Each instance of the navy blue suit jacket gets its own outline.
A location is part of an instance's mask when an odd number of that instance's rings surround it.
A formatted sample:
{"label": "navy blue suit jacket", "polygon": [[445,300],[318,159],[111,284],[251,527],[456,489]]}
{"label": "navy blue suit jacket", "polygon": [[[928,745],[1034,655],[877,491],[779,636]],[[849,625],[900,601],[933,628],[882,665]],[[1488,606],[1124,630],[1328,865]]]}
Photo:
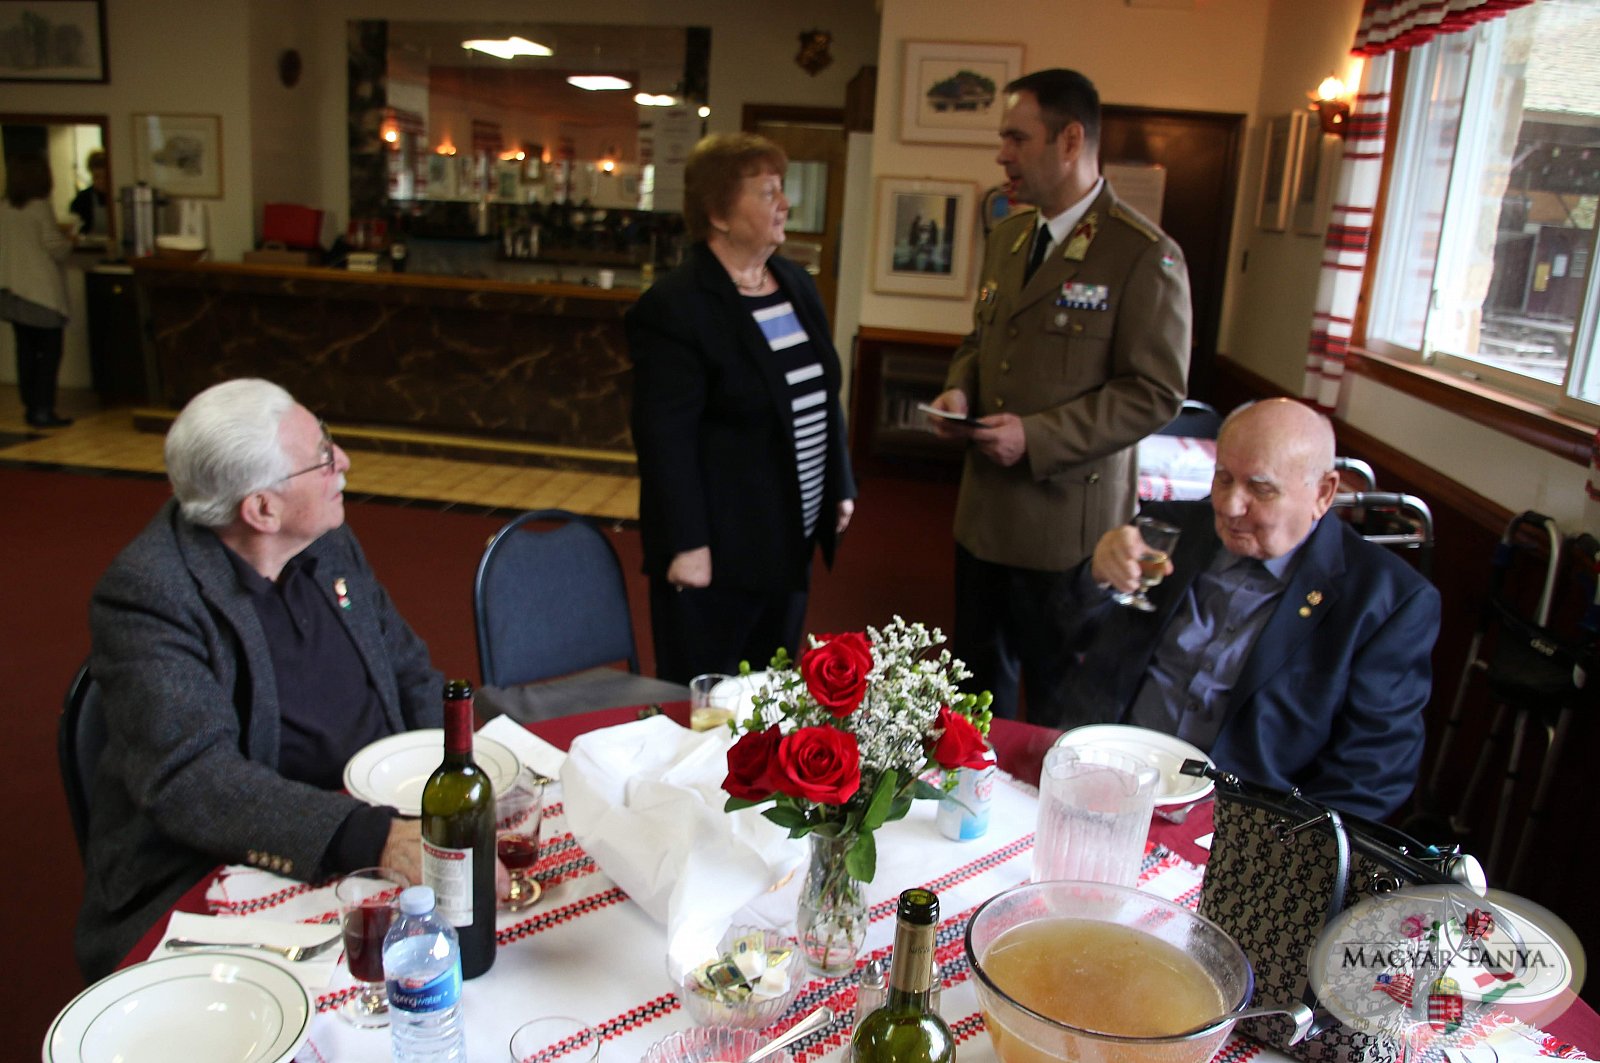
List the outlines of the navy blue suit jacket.
{"label": "navy blue suit jacket", "polygon": [[[1329,513],[1309,535],[1289,584],[1274,606],[1229,695],[1227,716],[1210,754],[1217,766],[1258,783],[1284,789],[1296,786],[1313,799],[1374,820],[1397,810],[1415,787],[1424,743],[1423,711],[1431,691],[1431,651],[1438,632],[1441,605],[1437,589],[1393,553],[1362,539],[1346,522]],[[1125,720],[1163,634],[1192,582],[1221,548],[1209,502],[1148,504],[1140,512],[1176,524],[1183,530],[1174,557],[1175,574],[1150,592],[1154,614],[1121,607],[1093,591],[1086,574],[1077,582],[1096,596],[1079,604],[1081,621],[1071,645],[1079,659],[1057,704],[1069,706],[1069,718],[1048,723],[1064,727]]]}

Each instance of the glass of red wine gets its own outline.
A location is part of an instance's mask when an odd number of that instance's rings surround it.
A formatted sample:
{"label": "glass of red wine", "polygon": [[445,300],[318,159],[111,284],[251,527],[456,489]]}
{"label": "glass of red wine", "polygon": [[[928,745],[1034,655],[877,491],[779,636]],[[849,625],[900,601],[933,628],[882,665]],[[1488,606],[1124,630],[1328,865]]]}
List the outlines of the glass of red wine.
{"label": "glass of red wine", "polygon": [[545,784],[549,781],[543,776],[525,767],[518,772],[513,781],[496,799],[497,856],[509,873],[509,888],[500,898],[500,907],[505,910],[520,911],[536,903],[542,894],[542,888],[536,874]]}
{"label": "glass of red wine", "polygon": [[388,1025],[389,1019],[382,958],[383,940],[396,914],[399,894],[411,884],[403,873],[387,868],[373,867],[358,870],[343,876],[336,885],[335,894],[339,905],[346,960],[351,974],[358,984],[358,990],[338,1011],[344,1019],[357,1027],[376,1028]]}

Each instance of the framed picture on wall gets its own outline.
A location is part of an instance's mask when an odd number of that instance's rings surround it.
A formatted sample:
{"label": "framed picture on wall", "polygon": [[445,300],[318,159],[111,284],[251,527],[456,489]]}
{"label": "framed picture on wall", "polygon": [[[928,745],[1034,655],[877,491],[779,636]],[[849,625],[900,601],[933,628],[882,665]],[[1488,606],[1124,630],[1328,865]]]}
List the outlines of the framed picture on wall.
{"label": "framed picture on wall", "polygon": [[1002,87],[1022,73],[1024,52],[1023,45],[907,41],[905,47],[903,74],[901,140],[907,142],[997,145],[1000,116],[1004,106]]}
{"label": "framed picture on wall", "polygon": [[954,298],[964,298],[968,295],[971,257],[975,236],[976,186],[966,182],[890,177],[878,178],[876,209],[877,225],[872,273],[875,292]]}
{"label": "framed picture on wall", "polygon": [[0,81],[63,82],[107,83],[108,71],[104,0],[0,0],[0,77]]}
{"label": "framed picture on wall", "polygon": [[222,148],[219,115],[161,115],[137,114],[132,116],[133,130],[134,177],[169,195],[200,198],[221,198],[223,194]]}
{"label": "framed picture on wall", "polygon": [[1287,230],[1291,203],[1295,192],[1295,181],[1307,113],[1299,111],[1269,119],[1265,131],[1265,146],[1256,226],[1264,230],[1281,232]]}
{"label": "framed picture on wall", "polygon": [[1324,236],[1328,220],[1335,164],[1328,157],[1329,141],[1336,145],[1343,143],[1337,138],[1321,133],[1320,123],[1308,119],[1304,126],[1296,176],[1295,192],[1291,209],[1293,230],[1298,234]]}

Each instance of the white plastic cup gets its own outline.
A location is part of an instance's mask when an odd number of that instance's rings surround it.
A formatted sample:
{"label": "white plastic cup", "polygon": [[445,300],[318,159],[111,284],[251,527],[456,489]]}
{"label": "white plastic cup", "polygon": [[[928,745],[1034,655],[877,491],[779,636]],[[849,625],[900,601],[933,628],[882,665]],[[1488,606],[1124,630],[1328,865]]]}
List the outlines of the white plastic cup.
{"label": "white plastic cup", "polygon": [[1153,765],[1121,752],[1090,746],[1086,747],[1056,747],[1047,754],[1041,771],[1039,804],[1034,853],[1033,881],[1064,880],[1103,882],[1126,887],[1135,887],[1150,825],[1160,773]]}
{"label": "white plastic cup", "polygon": [[598,271],[598,283],[600,288],[605,289],[613,289],[615,281],[615,271],[611,269],[602,269]]}

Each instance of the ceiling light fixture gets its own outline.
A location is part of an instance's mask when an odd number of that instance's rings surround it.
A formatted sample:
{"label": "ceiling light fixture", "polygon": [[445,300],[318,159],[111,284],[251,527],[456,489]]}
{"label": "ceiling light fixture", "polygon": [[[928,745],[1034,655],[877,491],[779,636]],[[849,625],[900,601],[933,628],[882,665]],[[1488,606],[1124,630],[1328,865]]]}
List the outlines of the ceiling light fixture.
{"label": "ceiling light fixture", "polygon": [[519,55],[538,56],[553,56],[553,51],[549,47],[518,36],[514,36],[504,39],[475,39],[462,41],[463,49],[480,51],[498,58],[509,60]]}
{"label": "ceiling light fixture", "polygon": [[566,79],[568,83],[578,88],[590,91],[608,91],[625,90],[633,87],[631,82],[612,75],[571,75]]}
{"label": "ceiling light fixture", "polygon": [[700,118],[704,119],[709,117],[711,113],[709,106],[702,105],[699,108],[697,113]]}
{"label": "ceiling light fixture", "polygon": [[677,102],[676,98],[669,94],[653,94],[641,92],[634,95],[634,101],[641,106],[661,107],[672,106]]}

